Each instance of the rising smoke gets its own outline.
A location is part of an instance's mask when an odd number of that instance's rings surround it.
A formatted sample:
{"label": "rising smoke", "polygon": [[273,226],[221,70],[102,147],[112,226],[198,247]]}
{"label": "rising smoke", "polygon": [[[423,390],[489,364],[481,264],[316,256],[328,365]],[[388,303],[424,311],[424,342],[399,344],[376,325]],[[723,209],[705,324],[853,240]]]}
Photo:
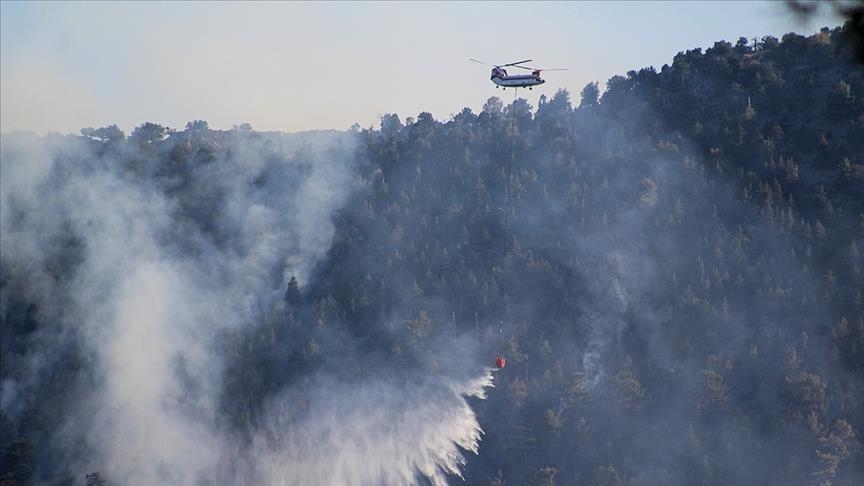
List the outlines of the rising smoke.
{"label": "rising smoke", "polygon": [[291,136],[187,130],[162,141],[157,155],[153,141],[139,145],[79,137],[3,135],[2,226],[4,313],[15,297],[36,304],[41,325],[24,357],[34,371],[28,379],[3,382],[3,410],[20,414],[71,348],[84,359],[55,425],[44,437],[56,455],[37,464],[37,479],[48,480],[98,471],[116,484],[251,484],[332,484],[411,483],[424,476],[439,485],[460,472],[464,451],[477,451],[481,430],[466,398],[483,398],[483,388],[492,384],[490,371],[474,377],[438,374],[423,378],[370,376],[351,382],[322,373],[302,383],[304,403],[292,401],[296,391],[290,385],[268,400],[254,430],[231,429],[220,410],[226,361],[219,349],[223,341],[260,325],[264,316],[285,312],[284,292],[292,276],[305,283],[314,278],[315,266],[328,250],[335,231],[330,217],[346,202],[353,184],[355,139],[351,133],[310,133]]}
{"label": "rising smoke", "polygon": [[[862,380],[862,159],[862,71],[820,65],[843,58],[842,28],[805,38],[792,35],[680,53],[672,65],[615,76],[601,99],[587,87],[576,110],[563,90],[533,110],[522,98],[507,106],[492,97],[479,115],[467,109],[443,123],[424,112],[404,126],[395,114],[382,117],[381,130],[291,136],[191,128],[154,143],[136,136],[123,143],[109,130],[81,137],[5,138],[2,143],[2,329],[13,341],[15,371],[4,374],[2,410],[38,444],[37,478],[44,481],[99,470],[120,483],[443,483],[463,475],[467,484],[861,484]],[[498,351],[507,355],[507,369],[493,376],[484,367]],[[509,228],[502,224],[509,191]]]}

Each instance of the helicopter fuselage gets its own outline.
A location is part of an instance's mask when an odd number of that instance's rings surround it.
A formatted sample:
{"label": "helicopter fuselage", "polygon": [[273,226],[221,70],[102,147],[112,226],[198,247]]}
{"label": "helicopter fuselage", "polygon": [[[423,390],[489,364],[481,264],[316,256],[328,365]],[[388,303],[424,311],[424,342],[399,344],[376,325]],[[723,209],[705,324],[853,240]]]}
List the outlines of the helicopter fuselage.
{"label": "helicopter fuselage", "polygon": [[529,87],[543,84],[546,80],[529,75],[512,75],[514,76],[498,77],[493,77],[491,80],[497,85],[505,87]]}
{"label": "helicopter fuselage", "polygon": [[490,78],[492,82],[499,86],[506,87],[529,87],[544,84],[545,80],[540,77],[539,72],[535,72],[529,75],[507,75],[506,70],[498,68],[493,69]]}

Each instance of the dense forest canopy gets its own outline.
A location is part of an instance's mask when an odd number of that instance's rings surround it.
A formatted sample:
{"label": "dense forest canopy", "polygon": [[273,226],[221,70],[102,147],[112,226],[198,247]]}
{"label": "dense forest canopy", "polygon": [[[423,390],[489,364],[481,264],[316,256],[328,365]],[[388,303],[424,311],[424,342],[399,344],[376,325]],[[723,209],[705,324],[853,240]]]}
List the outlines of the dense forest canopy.
{"label": "dense forest canopy", "polygon": [[[146,122],[127,136],[115,126],[83,129],[80,136],[2,135],[2,257],[0,261],[2,484],[75,484],[105,480],[109,484],[388,484],[412,482],[486,484],[784,484],[854,485],[864,483],[864,255],[864,70],[854,63],[856,42],[849,26],[804,35],[742,39],[678,53],[670,65],[637,70],[582,88],[578,104],[563,89],[532,107],[523,99],[490,98],[478,114],[467,108],[447,120],[384,114],[377,129],[289,134],[255,132],[248,124],[219,132],[196,120],[181,131]],[[490,368],[499,352],[507,357],[507,368],[493,373]]]}

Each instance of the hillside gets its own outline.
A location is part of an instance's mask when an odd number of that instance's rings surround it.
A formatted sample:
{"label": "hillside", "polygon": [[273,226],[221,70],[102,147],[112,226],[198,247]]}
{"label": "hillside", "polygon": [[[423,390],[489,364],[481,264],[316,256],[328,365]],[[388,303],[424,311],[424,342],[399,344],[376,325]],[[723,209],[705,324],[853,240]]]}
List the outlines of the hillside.
{"label": "hillside", "polygon": [[[82,136],[3,136],[3,252],[0,261],[2,363],[2,484],[71,483],[96,470],[115,483],[140,481],[149,461],[165,465],[162,482],[276,480],[271,466],[241,452],[285,449],[302,471],[308,463],[345,466],[338,445],[372,431],[354,425],[372,415],[389,432],[371,446],[393,440],[382,463],[407,463],[398,473],[371,472],[381,482],[429,477],[464,475],[467,484],[826,484],[863,483],[864,379],[864,73],[855,63],[850,29],[839,27],[808,37],[791,34],[680,52],[670,65],[633,71],[584,88],[577,107],[563,89],[532,108],[524,99],[489,98],[480,114],[466,109],[447,120],[383,115],[379,129],[290,135],[254,132],[250,126],[215,132],[198,120],[181,132],[146,123],[128,137],[115,127],[82,130]],[[445,436],[446,457],[456,457],[452,437],[472,436],[464,467],[443,467],[432,452],[431,465],[405,451],[426,445],[398,428],[445,429],[463,418],[466,429]],[[508,360],[485,395],[460,383],[492,363],[499,352]],[[154,423],[178,444],[156,458],[159,445],[123,421]],[[484,434],[479,438],[459,400],[466,395]],[[199,454],[198,443],[228,436],[213,453]],[[129,391],[125,379],[153,375],[162,377]],[[337,444],[316,448],[318,433]],[[233,459],[212,471],[213,457]],[[278,428],[303,430],[299,435],[280,435]]]}

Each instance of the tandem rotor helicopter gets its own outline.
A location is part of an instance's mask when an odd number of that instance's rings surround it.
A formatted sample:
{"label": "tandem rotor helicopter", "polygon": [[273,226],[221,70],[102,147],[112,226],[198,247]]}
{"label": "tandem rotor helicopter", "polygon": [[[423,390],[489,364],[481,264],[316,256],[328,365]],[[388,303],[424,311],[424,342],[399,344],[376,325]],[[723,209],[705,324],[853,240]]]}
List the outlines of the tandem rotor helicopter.
{"label": "tandem rotor helicopter", "polygon": [[[540,76],[542,71],[560,71],[567,70],[566,68],[544,69],[526,66],[522,64],[533,61],[530,59],[498,65],[491,64],[469,57],[470,61],[486,65],[492,66],[490,79],[496,86],[505,89],[509,87],[514,88],[514,105],[515,103],[515,94],[518,93],[518,88],[531,88],[546,83]],[[511,170],[513,159],[513,139],[515,132],[516,112],[514,108],[510,135],[510,148],[506,178],[507,184],[505,194],[504,217],[504,232],[507,233],[509,216],[509,209]],[[512,67],[532,71],[530,75],[508,75],[506,67]],[[495,365],[498,370],[503,369],[506,365],[506,357],[500,353],[495,357]],[[498,342],[499,346],[503,346],[504,332],[504,324],[499,315],[499,335]],[[479,326],[478,328],[478,339],[479,337]]]}
{"label": "tandem rotor helicopter", "polygon": [[[558,71],[567,70],[566,68],[546,69],[537,68],[521,65],[532,61],[531,59],[499,65],[494,65],[473,58],[469,58],[470,61],[494,67],[492,68],[490,80],[496,85],[496,88],[501,87],[506,90],[507,87],[520,88],[526,87],[530,90],[534,86],[546,83],[540,76],[541,71]],[[532,71],[531,75],[508,75],[504,68],[510,66],[521,69]]]}

